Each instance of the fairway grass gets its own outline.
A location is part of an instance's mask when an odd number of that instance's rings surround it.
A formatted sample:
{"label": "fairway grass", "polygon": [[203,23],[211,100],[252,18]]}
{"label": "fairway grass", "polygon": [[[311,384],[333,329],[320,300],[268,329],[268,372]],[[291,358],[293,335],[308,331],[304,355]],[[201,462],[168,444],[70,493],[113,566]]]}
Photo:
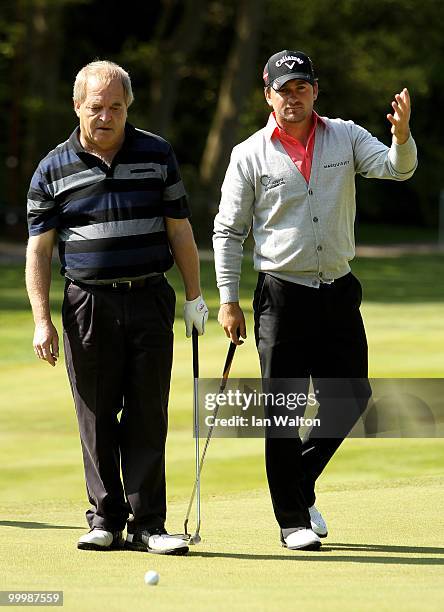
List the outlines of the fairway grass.
{"label": "fairway grass", "polygon": [[[100,611],[148,610],[239,611],[396,611],[441,610],[444,599],[444,444],[442,439],[346,439],[319,480],[317,505],[328,522],[330,532],[320,552],[294,552],[282,549],[266,484],[262,439],[213,439],[204,467],[202,489],[203,541],[184,558],[164,557],[132,552],[99,553],[76,550],[76,540],[87,529],[84,515],[87,505],[77,424],[62,356],[55,369],[35,359],[32,349],[33,322],[23,288],[23,270],[16,265],[0,270],[0,589],[64,590],[65,610]],[[441,279],[444,257],[428,256],[356,261],[354,268],[364,287],[363,311],[369,342],[370,373],[372,377],[442,377],[444,361],[443,289]],[[192,390],[191,341],[185,338],[181,313],[183,297],[176,271],[169,276],[178,293],[175,352],[170,403],[170,432],[167,445],[168,529],[181,532],[194,475],[194,441],[192,437]],[[205,336],[200,339],[201,377],[220,377],[228,343],[216,321],[218,302],[211,263],[202,264],[202,282],[211,313]],[[241,300],[246,313],[249,338],[237,351],[230,376],[256,378],[260,373],[253,335],[251,301],[256,276],[246,261]],[[55,271],[52,296],[55,322],[59,330],[62,281]],[[152,568],[161,573],[159,586],[145,586],[143,574]]]}
{"label": "fairway grass", "polygon": [[[192,549],[187,557],[165,557],[127,551],[103,552],[78,551],[75,547],[76,540],[84,530],[80,516],[82,505],[77,502],[45,501],[0,507],[2,573],[0,589],[63,590],[65,610],[166,610],[232,610],[375,611],[436,611],[442,609],[444,549],[437,536],[442,526],[441,514],[430,515],[430,499],[438,510],[444,505],[443,478],[431,477],[422,480],[408,479],[382,483],[369,487],[320,492],[321,506],[329,524],[330,533],[319,552],[289,551],[281,547],[267,494],[264,489],[206,499],[203,511],[203,541]],[[170,523],[180,526],[186,508],[183,500],[170,505]],[[145,572],[153,568],[160,573],[160,584],[155,587],[145,586],[143,579]]]}

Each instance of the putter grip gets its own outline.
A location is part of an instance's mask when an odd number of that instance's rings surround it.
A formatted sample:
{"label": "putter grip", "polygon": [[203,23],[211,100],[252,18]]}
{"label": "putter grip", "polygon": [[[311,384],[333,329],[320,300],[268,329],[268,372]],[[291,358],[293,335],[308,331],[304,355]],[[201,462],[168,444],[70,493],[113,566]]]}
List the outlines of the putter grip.
{"label": "putter grip", "polygon": [[224,367],[223,373],[223,377],[224,379],[228,378],[229,373],[232,363],[235,351],[236,351],[237,345],[232,342],[231,341],[228,351]]}
{"label": "putter grip", "polygon": [[199,368],[198,345],[198,334],[197,330],[193,325],[192,334],[192,350],[193,372],[193,376],[195,379],[199,378]]}

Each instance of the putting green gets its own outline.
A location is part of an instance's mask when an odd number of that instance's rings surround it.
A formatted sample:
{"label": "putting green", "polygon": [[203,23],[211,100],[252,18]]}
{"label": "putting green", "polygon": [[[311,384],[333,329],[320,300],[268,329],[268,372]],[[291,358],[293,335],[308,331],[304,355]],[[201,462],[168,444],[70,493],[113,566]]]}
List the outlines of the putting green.
{"label": "putting green", "polygon": [[[1,268],[0,336],[0,589],[64,590],[65,610],[260,610],[349,610],[353,612],[380,610],[441,610],[444,597],[443,440],[346,440],[319,481],[318,504],[329,525],[330,533],[320,552],[290,552],[281,547],[265,481],[262,440],[213,439],[203,473],[203,540],[186,558],[162,557],[130,552],[96,553],[76,550],[76,540],[85,530],[84,512],[86,507],[80,447],[75,417],[63,362],[53,369],[35,359],[31,347],[33,325],[23,287],[23,272],[19,267]],[[444,333],[442,326],[443,290],[436,281],[442,269],[442,256],[356,261],[357,275],[363,280],[365,300],[363,308],[369,338],[371,376],[442,376]],[[169,509],[168,526],[171,531],[180,531],[193,482],[194,444],[191,434],[192,389],[190,340],[185,339],[180,314],[182,298],[179,292],[167,462]],[[211,264],[203,264],[202,277],[212,314],[205,337],[201,341],[201,376],[219,377],[228,344],[216,322],[217,301]],[[245,265],[243,291],[250,338],[236,353],[231,376],[257,377],[260,372],[252,335],[251,296],[256,275]],[[161,573],[159,586],[145,586],[143,576],[151,568]],[[55,276],[53,298],[56,313],[60,305],[62,280]],[[171,274],[173,284],[179,289],[177,274]]]}
{"label": "putting green", "polygon": [[[334,491],[320,491],[319,502],[329,524],[330,533],[319,552],[289,551],[280,547],[268,496],[263,489],[228,495],[222,493],[204,500],[203,513],[203,542],[191,550],[187,557],[165,557],[125,551],[100,553],[75,550],[75,541],[83,531],[80,515],[81,503],[50,500],[31,504],[3,505],[0,509],[2,571],[1,589],[63,590],[65,610],[226,610],[292,610],[409,611],[442,609],[444,549],[438,534],[442,532],[443,478],[431,477],[369,484],[341,487]],[[171,504],[169,524],[180,525],[186,507],[182,500]],[[154,568],[161,576],[157,587],[145,586],[143,573]],[[437,513],[430,512],[431,502]]]}

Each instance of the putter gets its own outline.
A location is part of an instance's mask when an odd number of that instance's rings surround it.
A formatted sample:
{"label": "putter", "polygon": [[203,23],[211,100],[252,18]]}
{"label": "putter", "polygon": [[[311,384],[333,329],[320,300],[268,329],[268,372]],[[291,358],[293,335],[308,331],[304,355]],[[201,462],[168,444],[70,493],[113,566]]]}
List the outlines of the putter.
{"label": "putter", "polygon": [[[202,455],[199,460],[200,451],[199,444],[199,419],[198,386],[199,369],[198,358],[198,337],[197,330],[193,327],[192,335],[194,388],[193,417],[194,423],[193,423],[196,440],[195,446],[196,458],[196,476],[184,523],[184,538],[191,545],[195,545],[201,542],[200,531],[201,522],[200,503],[200,478],[204,461],[211,438],[213,433],[214,425],[211,426],[208,432]],[[223,393],[227,383],[229,374],[237,345],[232,342],[230,342],[219,389],[219,393]],[[188,522],[195,495],[196,497],[196,519],[197,523],[194,535],[188,534]],[[219,405],[217,405],[213,415],[217,416]]]}

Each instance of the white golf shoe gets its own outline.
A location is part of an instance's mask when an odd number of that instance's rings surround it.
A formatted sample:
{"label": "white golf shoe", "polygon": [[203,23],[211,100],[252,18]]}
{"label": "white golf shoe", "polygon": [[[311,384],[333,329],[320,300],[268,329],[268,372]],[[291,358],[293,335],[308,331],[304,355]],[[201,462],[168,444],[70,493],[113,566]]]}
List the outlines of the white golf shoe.
{"label": "white golf shoe", "polygon": [[319,538],[311,529],[301,528],[292,531],[289,529],[281,529],[281,540],[283,546],[291,550],[317,550],[321,547],[321,542]]}
{"label": "white golf shoe", "polygon": [[311,523],[311,527],[315,534],[316,534],[321,538],[325,538],[328,534],[328,529],[326,523],[321,514],[314,505],[309,508],[310,519]]}
{"label": "white golf shoe", "polygon": [[131,550],[143,551],[155,554],[178,555],[185,555],[189,550],[187,542],[180,537],[170,535],[162,528],[148,529],[135,530],[134,533],[128,532],[125,544],[125,547]]}
{"label": "white golf shoe", "polygon": [[97,528],[93,528],[87,533],[80,537],[77,546],[78,549],[87,550],[111,550],[120,549],[124,547],[124,542],[121,531],[113,532]]}
{"label": "white golf shoe", "polygon": [[303,526],[298,529],[281,529],[281,538],[282,546],[291,550],[318,550],[321,546],[321,541],[315,533],[311,529],[307,529]]}

